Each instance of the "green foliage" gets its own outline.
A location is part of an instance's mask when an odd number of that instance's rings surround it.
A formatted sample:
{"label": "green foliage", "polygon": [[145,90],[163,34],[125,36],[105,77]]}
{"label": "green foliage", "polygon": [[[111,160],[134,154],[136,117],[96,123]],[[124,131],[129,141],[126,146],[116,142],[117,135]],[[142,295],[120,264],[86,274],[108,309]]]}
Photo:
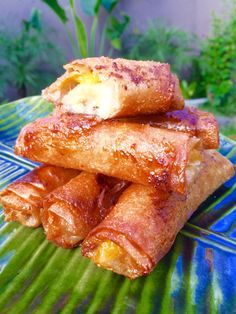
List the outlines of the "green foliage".
{"label": "green foliage", "polygon": [[66,23],[68,19],[67,18],[65,10],[60,6],[57,0],[43,0],[43,2],[45,2],[53,11],[58,17],[61,21],[62,23]]}
{"label": "green foliage", "polygon": [[186,80],[182,80],[180,86],[181,84],[181,88],[184,98],[186,99],[190,99],[195,95],[197,86],[197,83],[195,82],[188,83]]}
{"label": "green foliage", "polygon": [[176,73],[181,79],[185,79],[189,76],[189,71],[195,58],[195,50],[196,38],[184,31],[172,27],[168,27],[160,23],[151,21],[147,30],[143,33],[133,34],[128,37],[124,53],[129,59],[146,60],[152,60],[169,63],[171,65],[172,71]]}
{"label": "green foliage", "polygon": [[[27,95],[37,94],[56,77],[56,73],[55,68],[57,67],[56,60],[60,61],[60,56],[54,45],[45,39],[45,32],[41,15],[40,10],[33,9],[29,20],[23,21],[21,31],[17,34],[13,34],[7,33],[4,29],[0,33],[0,82],[0,100],[6,98],[4,96],[9,88],[16,90],[17,97],[24,97]],[[55,56],[49,60],[49,56],[53,54]]]}
{"label": "green foliage", "polygon": [[[76,38],[74,37],[72,32],[69,30],[68,25],[69,18],[65,9],[59,4],[58,0],[49,1],[47,0],[40,0],[49,6],[57,16],[64,26],[69,38],[74,56],[75,57],[86,57],[104,54],[106,40],[108,40],[110,47],[109,54],[113,54],[113,49],[117,50],[121,50],[121,38],[129,23],[130,18],[126,15],[122,13],[122,20],[119,20],[112,15],[113,11],[119,2],[119,0],[80,0],[80,6],[83,12],[84,13],[92,18],[92,23],[90,31],[88,31],[76,10],[75,1],[73,0],[69,0],[69,4],[73,20],[73,24],[76,36]],[[101,37],[99,39],[99,48],[97,52],[95,48],[97,40],[97,30],[99,26],[99,18],[100,10],[102,7],[106,10],[107,14],[106,20],[102,27]]]}
{"label": "green foliage", "polygon": [[77,14],[74,2],[74,0],[70,0],[70,4],[73,18],[77,41],[78,47],[80,50],[82,57],[86,57],[87,55],[87,35],[85,27],[83,23]]}
{"label": "green foliage", "polygon": [[225,22],[215,16],[213,17],[212,28],[212,36],[205,41],[203,45],[201,55],[199,60],[202,73],[202,79],[210,104],[218,111],[225,114],[236,114],[236,40],[236,5],[234,5],[234,9],[232,11],[231,17],[229,21]]}
{"label": "green foliage", "polygon": [[233,124],[230,124],[226,126],[224,126],[220,128],[220,132],[226,136],[232,137],[232,138],[236,140],[236,125],[232,123]]}
{"label": "green foliage", "polygon": [[107,36],[110,40],[110,41],[112,48],[119,50],[121,50],[122,46],[121,38],[130,21],[130,17],[127,15],[123,13],[122,14],[122,19],[121,21],[119,20],[115,17],[110,17],[110,22],[106,32]]}
{"label": "green foliage", "polygon": [[101,2],[101,0],[80,0],[81,7],[84,13],[90,16],[93,16],[97,14],[98,13]]}
{"label": "green foliage", "polygon": [[118,3],[120,1],[118,0],[102,0],[102,5],[107,12],[111,13],[112,11]]}

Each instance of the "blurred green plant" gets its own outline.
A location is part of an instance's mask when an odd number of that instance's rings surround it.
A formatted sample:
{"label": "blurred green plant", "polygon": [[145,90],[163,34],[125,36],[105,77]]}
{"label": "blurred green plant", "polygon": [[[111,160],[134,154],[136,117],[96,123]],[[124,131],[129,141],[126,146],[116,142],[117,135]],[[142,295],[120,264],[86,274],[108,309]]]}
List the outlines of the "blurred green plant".
{"label": "blurred green plant", "polygon": [[230,19],[224,21],[213,15],[212,28],[212,36],[207,39],[203,44],[199,62],[201,70],[202,79],[202,83],[205,87],[205,91],[208,97],[209,103],[212,106],[219,112],[227,115],[236,114],[236,5],[234,0],[234,3]]}
{"label": "blurred green plant", "polygon": [[[16,90],[16,98],[17,98],[40,93],[42,88],[44,87],[54,80],[56,75],[58,74],[55,69],[59,67],[56,65],[60,62],[61,56],[59,52],[51,42],[45,38],[45,31],[40,11],[33,8],[30,18],[22,22],[22,28],[18,34],[7,33],[5,30],[0,31],[0,101],[3,102],[7,98],[6,94],[8,89]],[[53,58],[49,57],[53,55]]]}
{"label": "blurred green plant", "polygon": [[190,99],[196,94],[197,84],[198,83],[194,82],[189,83],[185,80],[182,80],[180,83],[181,88],[182,92],[183,95],[185,99]]}
{"label": "blurred green plant", "polygon": [[233,124],[230,124],[226,126],[220,127],[220,131],[221,133],[234,139],[235,141],[236,139],[236,125],[232,123]]}
{"label": "blurred green plant", "polygon": [[[66,10],[59,4],[58,0],[40,0],[49,6],[57,16],[63,25],[70,41],[74,57],[86,57],[100,55],[104,54],[106,39],[109,43],[110,47],[108,55],[112,55],[114,49],[117,50],[121,50],[121,38],[130,21],[130,17],[122,12],[121,13],[121,20],[112,15],[115,8],[119,2],[119,0],[80,0],[80,7],[83,12],[84,13],[92,18],[92,22],[90,30],[86,29],[85,25],[77,12],[74,0],[69,0],[68,4],[70,9],[73,21],[73,25],[76,36],[74,37],[68,26],[69,18]],[[105,22],[102,26],[101,38],[97,38],[99,23],[99,19],[101,8],[105,9],[107,16]],[[96,45],[99,41],[99,48],[96,50]]]}
{"label": "blurred green plant", "polygon": [[[196,54],[195,49],[197,41],[196,37],[182,30],[162,24],[157,21],[150,21],[147,30],[143,33],[137,33],[132,34],[127,38],[124,53],[127,58],[141,60],[152,60],[169,63],[173,72],[174,72],[182,79],[186,81],[190,74],[189,72]],[[192,94],[193,86],[186,85],[184,82],[185,92],[188,87],[191,89],[186,93]]]}

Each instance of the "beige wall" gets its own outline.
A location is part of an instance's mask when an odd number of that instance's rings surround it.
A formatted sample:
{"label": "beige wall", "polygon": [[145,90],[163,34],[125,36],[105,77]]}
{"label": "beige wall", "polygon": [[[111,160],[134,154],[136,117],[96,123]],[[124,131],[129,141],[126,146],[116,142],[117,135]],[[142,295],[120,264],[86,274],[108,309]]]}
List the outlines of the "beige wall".
{"label": "beige wall", "polygon": [[[137,28],[141,30],[146,28],[148,19],[159,19],[167,23],[196,33],[201,36],[208,34],[210,27],[211,14],[214,10],[218,14],[222,14],[227,6],[225,3],[230,0],[121,0],[120,8],[130,15],[132,20],[130,27],[130,30]],[[20,21],[28,17],[32,8],[36,7],[42,10],[44,19],[48,26],[55,29],[55,32],[52,36],[56,38],[61,46],[67,51],[68,58],[71,57],[66,36],[63,28],[49,8],[39,0],[0,0],[0,25],[11,29],[19,27]],[[60,3],[67,5],[68,0],[63,0]],[[83,17],[89,25],[89,18],[84,16]]]}

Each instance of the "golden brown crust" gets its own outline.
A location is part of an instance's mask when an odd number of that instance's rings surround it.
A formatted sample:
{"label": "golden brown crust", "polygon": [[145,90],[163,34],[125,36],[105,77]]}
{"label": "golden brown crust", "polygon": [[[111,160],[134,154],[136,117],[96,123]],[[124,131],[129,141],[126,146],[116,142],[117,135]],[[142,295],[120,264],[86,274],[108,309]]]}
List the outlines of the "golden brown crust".
{"label": "golden brown crust", "polygon": [[59,168],[61,167],[47,166],[42,166],[35,169],[23,177],[12,183],[4,190],[0,194],[0,200],[4,208],[5,221],[17,221],[24,225],[31,227],[38,227],[41,223],[40,214],[40,210],[42,206],[43,197],[59,186],[64,184],[70,180],[70,179],[79,174],[78,170]]}
{"label": "golden brown crust", "polygon": [[[75,73],[82,73],[87,72],[97,76],[101,82],[109,81],[117,85],[119,106],[118,110],[113,110],[112,105],[109,109],[111,113],[105,118],[128,116],[134,116],[138,114],[146,114],[166,112],[171,110],[184,108],[184,102],[177,77],[170,73],[170,65],[152,61],[140,61],[121,59],[112,59],[105,57],[98,57],[73,61],[65,66],[66,73],[50,86],[43,91],[43,97],[49,101],[60,107],[62,111],[65,111],[62,104],[62,98],[73,88],[80,83],[74,81]],[[94,114],[92,111],[86,113]],[[75,112],[79,114],[84,112]]]}
{"label": "golden brown crust", "polygon": [[[98,260],[96,260],[96,252],[103,242],[108,240],[114,243],[134,260],[138,266],[137,269],[132,269],[133,265],[121,264],[117,268],[117,264],[111,261],[108,268],[114,271],[127,276],[132,279],[150,273],[157,263],[170,249],[179,231],[200,204],[222,184],[234,174],[234,169],[231,163],[225,158],[215,151],[209,151],[204,154],[204,160],[202,164],[200,174],[195,181],[188,186],[188,191],[186,196],[175,193],[165,193],[157,191],[150,187],[133,184],[123,193],[118,202],[107,217],[94,229],[90,233],[84,242],[82,250],[84,255],[90,258],[101,267],[105,266]],[[115,269],[112,269],[112,265],[115,265]]]}
{"label": "golden brown crust", "polygon": [[117,199],[128,183],[115,179],[108,178],[101,175],[83,172],[81,174],[71,180],[66,184],[53,191],[44,199],[43,208],[41,211],[41,217],[43,226],[48,240],[54,242],[55,244],[64,248],[72,248],[79,245],[80,243],[95,226],[107,215],[110,208]]}
{"label": "golden brown crust", "polygon": [[173,111],[158,115],[151,115],[139,116],[127,119],[122,120],[131,122],[148,124],[154,127],[163,128],[175,131],[184,132],[201,139],[204,149],[217,149],[219,146],[219,129],[217,121],[213,114],[199,110],[193,108],[187,107],[182,110]]}
{"label": "golden brown crust", "polygon": [[160,129],[145,125],[115,121],[105,121],[99,122],[89,117],[70,114],[67,113],[60,116],[55,116],[38,120],[24,127],[21,131],[16,144],[15,150],[16,154],[29,158],[33,160],[70,168],[79,169],[90,172],[96,172],[137,183],[154,186],[160,189],[184,192],[186,181],[186,171],[190,161],[192,154],[198,155],[201,148],[200,140],[183,133]]}
{"label": "golden brown crust", "polygon": [[43,203],[43,208],[41,212],[41,217],[43,226],[48,240],[53,242],[65,248],[71,248],[78,245],[81,241],[88,233],[88,232],[100,222],[100,214],[96,205],[98,197],[101,192],[101,188],[97,181],[97,175],[82,172],[79,176],[75,177],[66,184],[51,192],[45,199]]}

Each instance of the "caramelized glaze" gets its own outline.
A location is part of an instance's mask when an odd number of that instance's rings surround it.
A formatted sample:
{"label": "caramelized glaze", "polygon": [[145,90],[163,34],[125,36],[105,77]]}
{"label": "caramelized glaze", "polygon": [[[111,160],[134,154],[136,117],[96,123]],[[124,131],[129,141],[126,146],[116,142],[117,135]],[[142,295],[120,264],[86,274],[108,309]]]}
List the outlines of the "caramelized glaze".
{"label": "caramelized glaze", "polygon": [[0,194],[0,199],[4,209],[5,221],[17,221],[24,225],[31,227],[37,227],[41,224],[40,211],[41,210],[44,197],[53,190],[69,181],[70,179],[79,174],[78,170],[60,168],[55,166],[42,166],[35,169],[23,177],[12,183],[4,190]]}
{"label": "caramelized glaze", "polygon": [[186,170],[188,166],[189,158],[192,151],[201,150],[200,140],[184,133],[165,130],[141,124],[110,120],[98,122],[91,117],[65,113],[60,116],[55,116],[47,118],[39,119],[23,128],[18,138],[15,149],[15,153],[33,160],[66,167],[79,169],[90,172],[94,172],[116,177],[125,180],[146,185],[150,184],[164,190],[174,190],[183,193],[185,189],[186,177]]}

